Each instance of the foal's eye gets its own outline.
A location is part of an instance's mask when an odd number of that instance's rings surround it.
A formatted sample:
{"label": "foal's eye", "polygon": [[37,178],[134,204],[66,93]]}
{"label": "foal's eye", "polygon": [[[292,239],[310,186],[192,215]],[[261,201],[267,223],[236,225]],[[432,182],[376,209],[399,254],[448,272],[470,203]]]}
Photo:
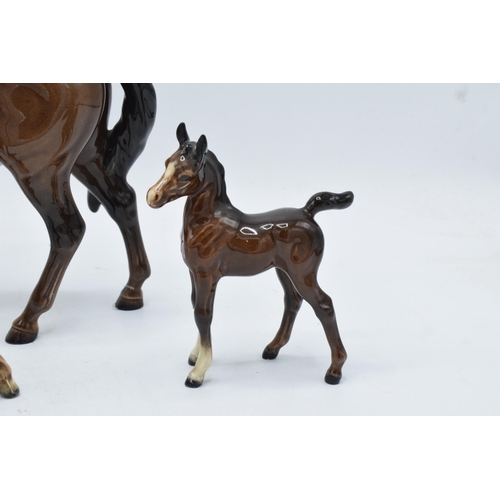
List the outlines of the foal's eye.
{"label": "foal's eye", "polygon": [[179,181],[184,182],[185,182],[189,181],[191,177],[188,175],[182,175],[179,177]]}
{"label": "foal's eye", "polygon": [[181,156],[180,159],[181,162],[185,161],[185,157],[183,156]]}

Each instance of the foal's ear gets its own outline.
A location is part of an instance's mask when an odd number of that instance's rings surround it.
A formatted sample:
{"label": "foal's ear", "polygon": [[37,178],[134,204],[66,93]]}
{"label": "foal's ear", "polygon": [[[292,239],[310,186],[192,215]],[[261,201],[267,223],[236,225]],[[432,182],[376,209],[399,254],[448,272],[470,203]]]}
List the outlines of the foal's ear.
{"label": "foal's ear", "polygon": [[199,163],[202,160],[203,156],[207,151],[207,140],[205,135],[201,135],[197,143],[196,148],[196,154],[195,152],[196,159]]}
{"label": "foal's ear", "polygon": [[176,133],[177,138],[181,146],[185,143],[189,141],[189,137],[184,122],[181,122],[178,127]]}

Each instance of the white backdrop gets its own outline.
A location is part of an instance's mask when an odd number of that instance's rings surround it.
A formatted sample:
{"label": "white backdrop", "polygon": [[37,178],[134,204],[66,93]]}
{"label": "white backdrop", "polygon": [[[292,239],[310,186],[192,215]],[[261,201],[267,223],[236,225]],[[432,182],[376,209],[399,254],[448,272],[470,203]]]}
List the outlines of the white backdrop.
{"label": "white backdrop", "polygon": [[[86,207],[86,191],[75,179],[71,186],[88,227],[84,240],[68,270],[52,310],[41,318],[39,338],[32,344],[18,347],[0,343],[0,352],[12,366],[22,394],[15,400],[0,400],[1,415],[498,415],[500,378],[498,301],[500,293],[499,167],[500,85],[429,85],[157,84],[158,117],[146,149],[128,175],[138,194],[141,225],[153,272],[144,289],[146,306],[140,311],[122,312],[112,306],[127,278],[126,256],[119,232],[103,209],[94,215]],[[340,386],[329,386],[322,381],[329,364],[329,349],[320,324],[307,304],[301,308],[290,342],[273,362],[261,359],[261,352],[279,328],[282,312],[282,289],[273,271],[251,278],[225,278],[218,286],[212,330],[214,360],[202,387],[193,391],[183,385],[190,369],[186,360],[197,336],[190,303],[190,281],[179,251],[183,199],[154,212],[145,202],[146,190],[161,176],[164,161],[177,147],[175,131],[179,121],[185,121],[192,140],[205,133],[210,148],[225,166],[228,193],[234,205],[246,212],[259,212],[284,206],[302,206],[315,191],[354,191],[355,203],[345,211],[321,212],[316,218],[325,233],[326,249],[318,280],[334,301],[341,335],[349,356]],[[6,334],[13,319],[22,311],[48,255],[48,239],[43,223],[6,169],[0,169],[0,303],[0,330]],[[119,86],[115,86],[114,119],[121,105]]]}

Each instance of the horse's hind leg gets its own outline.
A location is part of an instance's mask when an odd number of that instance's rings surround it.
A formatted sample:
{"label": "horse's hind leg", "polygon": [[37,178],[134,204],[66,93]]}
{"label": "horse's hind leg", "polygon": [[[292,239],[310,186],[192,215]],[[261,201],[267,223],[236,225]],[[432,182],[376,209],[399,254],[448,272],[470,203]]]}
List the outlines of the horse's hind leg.
{"label": "horse's hind leg", "polygon": [[338,384],[342,376],[342,367],[347,357],[346,352],[341,340],[338,328],[333,304],[331,299],[319,286],[316,279],[316,272],[311,272],[310,275],[297,277],[291,276],[294,284],[300,294],[312,307],[316,315],[322,324],[331,350],[331,357],[332,363],[326,373],[325,380],[328,384]]}
{"label": "horse's hind leg", "polygon": [[64,274],[83,237],[85,230],[85,224],[78,211],[71,192],[69,183],[71,163],[75,159],[65,158],[52,176],[42,172],[18,181],[25,194],[43,218],[48,230],[50,241],[50,253],[45,267],[24,311],[14,322],[6,337],[6,341],[11,344],[23,344],[32,342],[36,339],[38,332],[38,318],[51,308]]}
{"label": "horse's hind leg", "polygon": [[275,337],[264,350],[262,356],[265,359],[276,359],[281,348],[289,341],[294,322],[303,300],[296,290],[286,273],[280,269],[276,269],[277,275],[284,290],[284,312],[281,325]]}

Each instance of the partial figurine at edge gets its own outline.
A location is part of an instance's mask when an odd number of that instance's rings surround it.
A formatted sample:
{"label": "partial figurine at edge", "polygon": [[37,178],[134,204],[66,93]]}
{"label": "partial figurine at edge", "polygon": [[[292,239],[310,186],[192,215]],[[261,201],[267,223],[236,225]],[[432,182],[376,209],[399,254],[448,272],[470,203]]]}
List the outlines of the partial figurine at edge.
{"label": "partial figurine at edge", "polygon": [[199,333],[197,342],[189,357],[189,365],[194,366],[184,383],[189,387],[199,387],[212,361],[211,334],[210,328],[217,282],[224,276],[251,276],[274,267],[285,292],[285,309],[281,325],[275,337],[263,352],[263,359],[275,359],[281,349],[289,340],[295,318],[304,299],[311,305],[322,324],[331,350],[331,365],[326,372],[325,381],[329,384],[338,384],[342,376],[342,368],[347,356],[339,334],[332,300],[317,284],[317,273],[324,249],[324,238],[320,228],[313,218],[317,212],[330,209],[344,209],[352,204],[354,197],[352,191],[339,194],[320,192],[311,197],[303,208],[284,208],[264,213],[248,215],[234,207],[227,196],[223,167],[214,154],[208,150],[206,137],[202,135],[197,142],[190,141],[184,123],[177,127],[178,150],[164,162],[166,167],[163,177],[147,192],[147,202],[154,209],[183,196],[187,196],[184,212],[182,238],[182,254],[190,273],[192,285],[192,302],[195,320]]}
{"label": "partial figurine at edge", "polygon": [[0,395],[6,398],[12,398],[16,397],[20,393],[19,388],[15,382],[12,377],[12,372],[10,367],[2,356],[0,354]]}
{"label": "partial figurine at edge", "polygon": [[152,84],[123,84],[124,98],[121,118],[111,131],[107,128],[111,97],[111,84],[0,84],[0,160],[14,176],[21,189],[43,219],[47,227],[50,241],[50,251],[47,263],[23,313],[14,322],[5,339],[10,344],[25,344],[35,341],[39,331],[38,318],[51,308],[64,274],[84,235],[85,224],[74,201],[70,186],[71,173],[87,187],[89,208],[95,213],[101,204],[119,227],[125,243],[129,264],[129,278],[115,305],[121,310],[133,310],[143,306],[142,285],[150,275],[150,267],[144,247],[139,225],[135,192],[126,180],[128,171],[142,152],[154,123],[156,111],[156,95]]}

